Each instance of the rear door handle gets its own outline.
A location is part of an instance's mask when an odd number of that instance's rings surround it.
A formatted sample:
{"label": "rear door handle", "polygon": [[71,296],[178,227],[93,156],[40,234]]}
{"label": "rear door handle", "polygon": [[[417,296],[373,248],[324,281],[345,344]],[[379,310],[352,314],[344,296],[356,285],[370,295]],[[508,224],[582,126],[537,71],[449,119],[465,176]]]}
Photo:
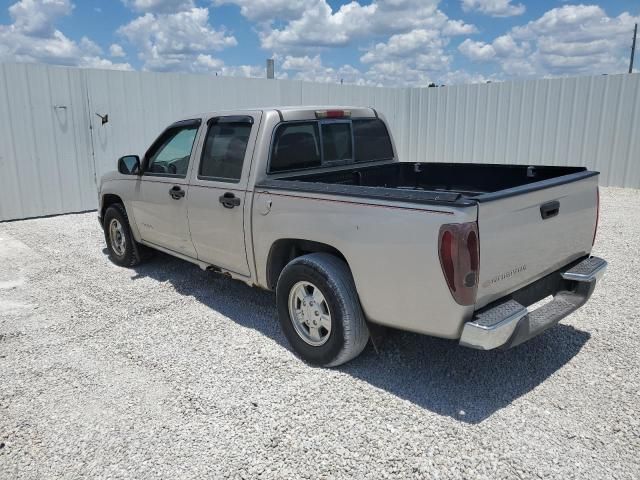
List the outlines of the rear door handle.
{"label": "rear door handle", "polygon": [[222,195],[219,198],[220,203],[226,208],[233,208],[240,205],[241,201],[240,202],[240,198],[236,197],[232,192],[227,192]]}
{"label": "rear door handle", "polygon": [[560,201],[551,201],[540,206],[540,213],[543,220],[557,216],[559,212],[560,205]]}
{"label": "rear door handle", "polygon": [[172,198],[176,200],[180,200],[179,199],[184,197],[186,192],[180,187],[180,186],[176,185],[170,189],[169,193]]}

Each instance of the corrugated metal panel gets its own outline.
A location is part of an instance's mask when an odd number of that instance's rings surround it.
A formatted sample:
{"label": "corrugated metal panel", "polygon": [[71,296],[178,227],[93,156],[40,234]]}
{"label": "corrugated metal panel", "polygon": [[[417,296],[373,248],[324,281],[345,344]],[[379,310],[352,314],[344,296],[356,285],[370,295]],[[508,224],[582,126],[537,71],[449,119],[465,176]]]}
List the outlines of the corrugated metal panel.
{"label": "corrugated metal panel", "polygon": [[[582,165],[602,171],[601,184],[640,188],[640,74],[452,86],[441,88],[381,88],[347,85],[306,83],[288,80],[230,78],[193,75],[88,70],[27,64],[2,64],[0,70],[0,220],[20,218],[91,209],[97,205],[95,178],[115,167],[116,158],[128,153],[142,153],[166,125],[179,118],[203,111],[276,105],[337,104],[372,106],[387,116],[402,161],[417,161]],[[102,126],[98,115],[109,114],[109,122]]]}
{"label": "corrugated metal panel", "polygon": [[81,70],[57,69],[36,65],[0,65],[0,76],[3,86],[0,90],[0,177],[0,220],[84,210],[95,207],[96,199],[93,167],[91,160],[85,89]]}
{"label": "corrugated metal panel", "polygon": [[407,125],[411,132],[403,132],[403,137],[411,140],[403,160],[416,161],[540,164],[557,165],[581,165],[601,171],[600,184],[640,189],[640,74],[534,80],[477,85],[466,85],[418,90],[417,99],[414,91],[408,94],[412,101],[407,107],[413,120]]}

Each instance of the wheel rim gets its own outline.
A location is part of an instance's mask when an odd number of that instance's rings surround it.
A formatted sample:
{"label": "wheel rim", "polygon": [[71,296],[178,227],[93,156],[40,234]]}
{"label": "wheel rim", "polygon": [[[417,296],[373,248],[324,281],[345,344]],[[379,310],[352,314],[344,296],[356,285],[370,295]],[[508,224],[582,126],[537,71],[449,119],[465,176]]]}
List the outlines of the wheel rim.
{"label": "wheel rim", "polygon": [[330,336],[332,323],[331,318],[331,314],[326,300],[320,289],[311,283],[306,281],[299,281],[291,288],[288,301],[290,318],[295,329],[300,338],[308,344],[314,346],[320,346],[327,342]]}
{"label": "wheel rim", "polygon": [[124,231],[122,224],[115,218],[110,221],[109,228],[109,233],[110,243],[113,250],[118,256],[124,256],[126,249],[126,241]]}

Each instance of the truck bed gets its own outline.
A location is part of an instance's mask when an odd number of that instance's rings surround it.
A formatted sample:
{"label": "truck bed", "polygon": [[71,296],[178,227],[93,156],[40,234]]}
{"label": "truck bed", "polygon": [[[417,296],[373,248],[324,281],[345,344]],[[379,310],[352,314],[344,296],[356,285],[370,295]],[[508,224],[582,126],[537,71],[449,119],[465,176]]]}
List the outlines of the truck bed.
{"label": "truck bed", "polygon": [[291,174],[262,182],[261,186],[269,188],[284,188],[293,190],[423,203],[451,203],[459,205],[466,205],[489,201],[567,183],[598,174],[583,167],[537,166],[492,164],[450,163],[421,163],[395,162],[388,164],[339,168],[335,168],[330,171],[308,174]]}
{"label": "truck bed", "polygon": [[311,193],[342,197],[360,197],[364,199],[440,206],[473,213],[477,221],[480,241],[480,270],[475,308],[479,309],[590,253],[597,221],[597,173],[581,167],[530,166],[487,164],[395,163],[353,167],[309,174],[292,174],[257,185],[268,190],[283,190],[304,195]]}

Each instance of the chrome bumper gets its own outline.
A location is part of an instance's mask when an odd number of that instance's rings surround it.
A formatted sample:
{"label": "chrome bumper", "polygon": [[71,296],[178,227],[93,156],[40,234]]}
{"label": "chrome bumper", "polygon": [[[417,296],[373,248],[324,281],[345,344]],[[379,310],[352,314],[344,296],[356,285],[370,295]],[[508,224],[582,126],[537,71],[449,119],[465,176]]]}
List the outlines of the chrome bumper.
{"label": "chrome bumper", "polygon": [[498,348],[509,348],[520,344],[541,333],[586,303],[593,292],[596,284],[603,276],[608,263],[599,257],[589,257],[565,271],[560,270],[551,275],[559,275],[558,281],[562,283],[562,288],[553,294],[553,300],[532,311],[513,298],[476,312],[471,320],[464,325],[460,341],[460,345],[472,348],[487,350]]}

